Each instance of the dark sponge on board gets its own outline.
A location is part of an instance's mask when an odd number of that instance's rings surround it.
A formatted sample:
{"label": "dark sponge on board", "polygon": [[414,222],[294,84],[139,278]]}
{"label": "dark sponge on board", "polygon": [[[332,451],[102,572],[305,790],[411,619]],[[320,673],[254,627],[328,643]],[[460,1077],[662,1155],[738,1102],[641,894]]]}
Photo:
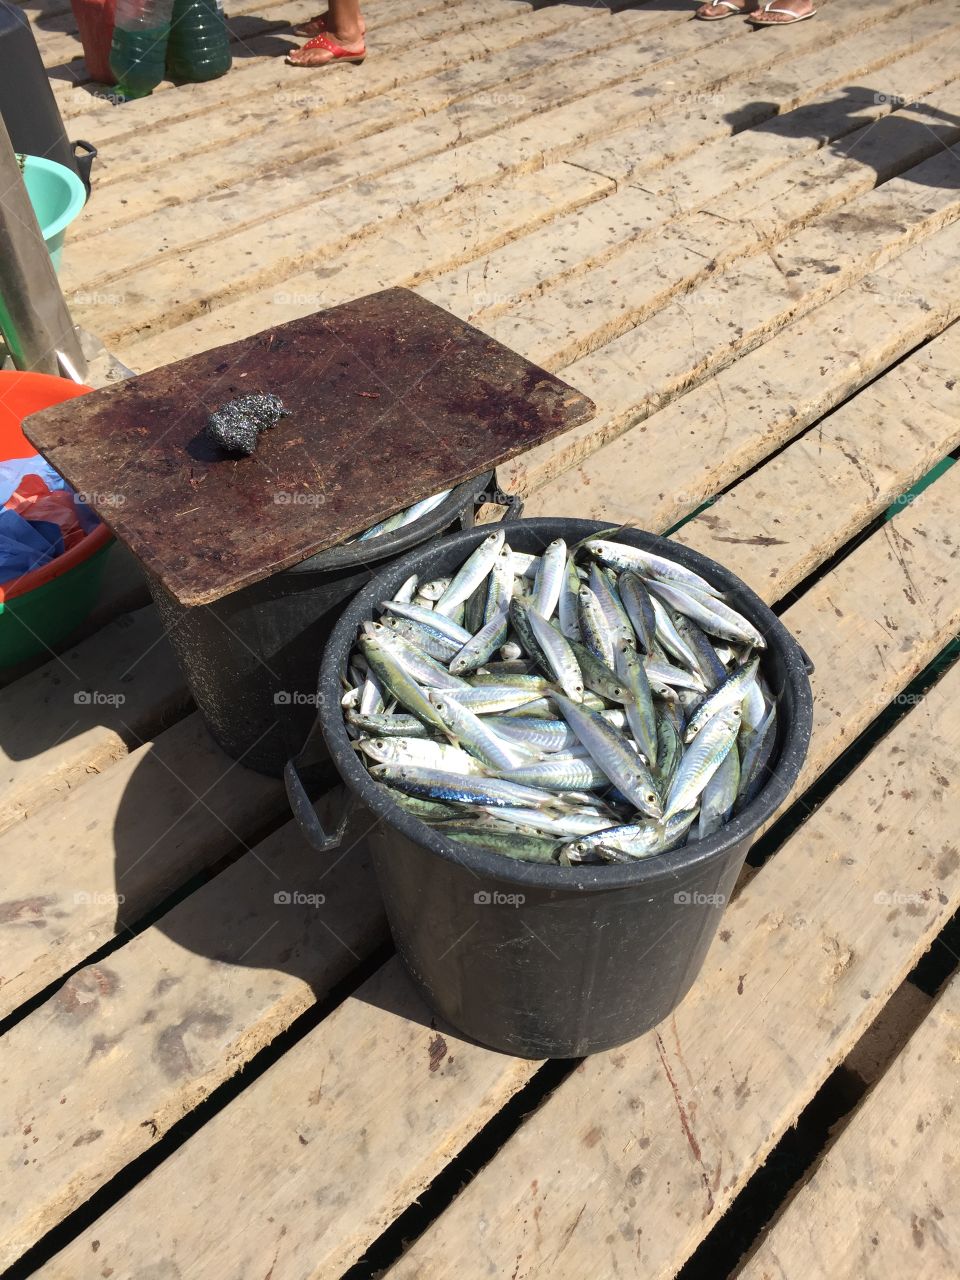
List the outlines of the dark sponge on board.
{"label": "dark sponge on board", "polygon": [[260,432],[274,427],[281,418],[289,415],[278,396],[272,393],[245,395],[224,404],[210,414],[205,429],[207,437],[227,452],[251,455],[255,450]]}

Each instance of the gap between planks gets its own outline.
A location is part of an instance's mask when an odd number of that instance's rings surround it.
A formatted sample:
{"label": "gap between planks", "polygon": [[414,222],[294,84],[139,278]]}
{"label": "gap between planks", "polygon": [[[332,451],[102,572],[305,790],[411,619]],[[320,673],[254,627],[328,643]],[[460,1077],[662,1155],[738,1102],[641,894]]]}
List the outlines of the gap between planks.
{"label": "gap between planks", "polygon": [[[140,1255],[171,1260],[172,1236],[196,1274],[253,1273],[266,1259],[276,1275],[332,1274],[353,1260],[478,1126],[482,1125],[536,1068],[463,1043],[442,1028],[446,1053],[437,1072],[428,1072],[434,1033],[393,962],[341,1007],[40,1274],[67,1275],[97,1238],[102,1264],[109,1265],[119,1249],[134,1249],[124,1265],[137,1266]],[[888,532],[877,534],[787,615],[787,622],[824,663],[830,681],[818,685],[817,732],[803,780],[808,784],[876,711],[874,697],[888,697],[905,684],[960,620],[960,578],[942,527],[960,505],[960,483],[946,477],[935,485],[923,515],[933,522],[928,536],[918,536],[918,510],[907,509],[895,520],[903,527],[901,560],[891,555]],[[226,1243],[210,1234],[224,1214],[236,1215],[238,1197],[256,1196],[259,1223],[273,1216],[284,1245],[275,1258],[275,1233],[234,1233]],[[882,593],[900,634],[876,660],[861,654],[860,633]],[[794,897],[798,881],[813,888],[823,878],[818,864],[800,852],[812,838],[806,827],[770,862],[787,868]],[[153,1199],[171,1179],[178,1186],[176,1231],[154,1229]],[[938,581],[951,572],[950,595],[937,585],[939,607],[918,611],[902,597],[904,574],[921,590]],[[897,946],[896,963],[903,965],[934,925],[927,912]],[[735,906],[731,911],[759,911],[758,898],[773,877],[766,866],[747,888],[749,908]],[[249,1157],[236,1175],[222,1145],[236,1140],[240,1131]],[[363,1134],[344,1133],[342,1154],[331,1160],[329,1133],[341,1130],[346,1115]],[[831,591],[847,600],[847,623],[841,630],[832,625]],[[869,770],[849,779],[833,808],[845,812],[844,797],[868,782]],[[701,984],[710,984],[712,971],[733,972],[715,949]],[[748,920],[734,946],[761,946]],[[424,1098],[421,1070],[431,1082],[429,1107],[410,1109],[411,1099]],[[809,955],[808,941],[789,927],[784,932]],[[295,1213],[301,1226],[295,1231],[280,1229]],[[642,1053],[650,1038],[619,1052]],[[824,631],[823,643],[812,647],[810,631]],[[855,997],[867,1017],[881,996],[871,1004]],[[328,1136],[321,1153],[316,1144],[322,1132]],[[826,806],[812,822],[826,823]],[[608,1054],[592,1061],[602,1071]],[[909,759],[925,759],[919,745]],[[770,895],[774,903],[783,898],[778,887]],[[814,949],[818,965],[831,962]],[[269,1117],[270,1135],[260,1132]],[[112,962],[124,966],[123,951]],[[683,1165],[683,1153],[669,1157]]]}

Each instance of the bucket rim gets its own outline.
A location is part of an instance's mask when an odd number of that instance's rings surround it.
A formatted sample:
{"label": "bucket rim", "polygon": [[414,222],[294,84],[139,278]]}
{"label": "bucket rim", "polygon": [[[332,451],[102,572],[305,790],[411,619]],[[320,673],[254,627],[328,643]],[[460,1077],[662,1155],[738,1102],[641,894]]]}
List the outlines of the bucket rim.
{"label": "bucket rim", "polygon": [[425,539],[444,529],[463,511],[475,503],[483,491],[496,489],[495,471],[488,471],[454,486],[447,498],[435,508],[408,525],[366,542],[354,542],[326,548],[288,568],[283,574],[307,574],[374,564],[418,548]]}
{"label": "bucket rim", "polygon": [[[702,575],[734,599],[735,606],[764,633],[770,651],[779,652],[795,699],[795,718],[787,728],[776,768],[762,790],[733,820],[707,839],[629,864],[571,867],[514,860],[490,850],[455,842],[394,803],[361,762],[346,731],[339,698],[340,679],[361,622],[372,615],[374,607],[416,570],[416,562],[432,551],[458,548],[468,554],[490,531],[480,525],[413,550],[384,569],[354,597],[338,621],[326,645],[321,665],[318,702],[322,733],[333,762],[342,779],[374,815],[446,861],[455,862],[477,876],[540,889],[577,892],[619,889],[673,879],[683,885],[687,872],[724,855],[747,840],[782,806],[798,777],[806,756],[813,720],[813,697],[806,669],[806,657],[796,640],[759,596],[733,572],[703,554],[672,540],[631,527],[617,529],[617,541],[670,556]],[[514,549],[522,550],[526,534],[542,547],[562,535],[569,543],[611,527],[608,522],[549,516],[500,523]]]}
{"label": "bucket rim", "polygon": [[30,168],[42,170],[61,177],[65,184],[70,190],[70,197],[66,210],[52,222],[40,228],[46,241],[51,240],[64,231],[77,216],[86,202],[87,194],[83,182],[73,170],[64,165],[46,158],[26,154],[24,162],[24,170]]}

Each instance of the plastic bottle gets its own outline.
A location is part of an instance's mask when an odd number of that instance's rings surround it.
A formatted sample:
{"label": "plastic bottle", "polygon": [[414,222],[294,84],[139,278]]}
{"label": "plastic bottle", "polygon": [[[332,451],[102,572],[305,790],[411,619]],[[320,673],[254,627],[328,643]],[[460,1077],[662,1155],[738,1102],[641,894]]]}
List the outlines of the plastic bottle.
{"label": "plastic bottle", "polygon": [[164,76],[164,66],[174,0],[117,0],[114,30],[110,56],[110,68],[117,81],[119,95],[125,98],[137,98],[149,95]]}
{"label": "plastic bottle", "polygon": [[229,37],[223,14],[222,0],[174,0],[171,30],[167,48],[166,66],[168,78],[180,82],[200,82],[214,79],[225,74],[231,67]]}

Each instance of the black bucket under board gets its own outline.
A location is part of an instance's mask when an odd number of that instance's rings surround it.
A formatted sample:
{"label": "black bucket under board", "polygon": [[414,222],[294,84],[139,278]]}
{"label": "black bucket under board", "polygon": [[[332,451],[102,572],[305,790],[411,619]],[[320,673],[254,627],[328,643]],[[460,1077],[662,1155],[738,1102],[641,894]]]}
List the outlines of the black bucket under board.
{"label": "black bucket under board", "polygon": [[[758,796],[715,835],[677,850],[629,864],[566,867],[516,861],[479,847],[462,845],[399,808],[361,763],[345,729],[340,702],[341,681],[360,626],[413,572],[426,580],[450,575],[488,533],[480,528],[430,542],[391,564],[353,600],[336,625],[323,657],[318,696],[322,732],[331,758],[347,786],[378,822],[367,838],[397,950],[424,999],[459,1031],[496,1049],[531,1058],[579,1056],[614,1047],[654,1027],[675,1008],[695,981],[754,836],[782,805],[801,772],[813,720],[807,656],[763,601],[727,569],[682,545],[635,530],[619,530],[616,539],[672,557],[711,581],[767,638],[762,670],[778,706],[778,737],[771,776]],[[556,517],[505,523],[506,539],[515,550],[538,554],[557,537],[573,543],[605,527],[595,522]],[[286,778],[293,807],[309,839],[319,847],[325,839],[290,767]]]}
{"label": "black bucket under board", "polygon": [[494,474],[488,472],[454,488],[444,502],[417,521],[374,539],[328,548],[295,565],[207,605],[183,606],[153,575],[147,575],[150,591],[192,694],[213,737],[228,755],[254,770],[279,778],[288,759],[300,750],[316,717],[317,686],[322,650],[343,607],[358,590],[398,555],[452,529],[473,528],[476,507],[484,501],[511,501],[497,491]]}

